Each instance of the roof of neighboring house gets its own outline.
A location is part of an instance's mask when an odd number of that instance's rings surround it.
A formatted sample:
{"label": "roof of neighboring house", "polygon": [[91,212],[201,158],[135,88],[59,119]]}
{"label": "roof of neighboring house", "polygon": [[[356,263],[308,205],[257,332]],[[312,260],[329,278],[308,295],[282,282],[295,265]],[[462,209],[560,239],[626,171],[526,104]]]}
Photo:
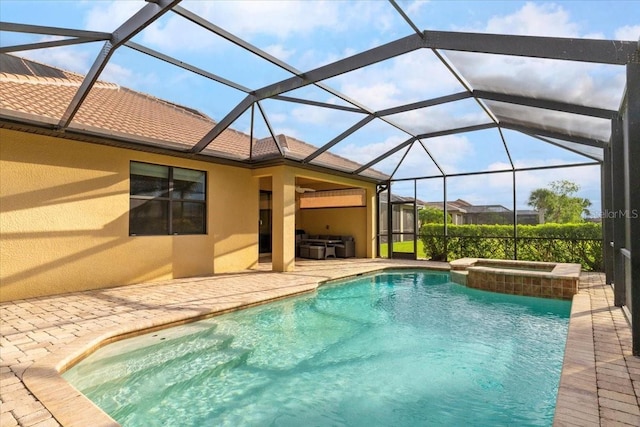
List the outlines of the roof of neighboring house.
{"label": "roof of neighboring house", "polygon": [[[413,197],[403,196],[402,196],[395,194],[391,194],[391,202],[394,203],[413,203],[414,199]],[[419,199],[415,199],[417,207],[418,206],[423,206],[428,202],[425,202]]]}
{"label": "roof of neighboring house", "polygon": [[518,210],[516,211],[518,215],[533,215],[537,216],[540,215],[540,211],[532,210]]}
{"label": "roof of neighboring house", "polygon": [[[450,213],[460,213],[464,214],[477,213],[490,213],[513,212],[513,211],[501,205],[474,205],[462,199],[458,199],[447,203],[447,211]],[[538,215],[540,212],[533,210],[517,210],[517,215]],[[443,201],[437,202],[426,202],[425,205],[442,210],[443,208]]]}
{"label": "roof of neighboring house", "polygon": [[[456,203],[456,201],[446,203],[448,213],[466,213],[467,211],[461,205]],[[444,206],[443,202],[442,201],[438,202],[425,202],[425,206],[427,206],[441,210],[443,210]],[[466,204],[469,206],[471,204]]]}
{"label": "roof of neighboring house", "polygon": [[[201,140],[215,125],[215,121],[199,111],[109,82],[97,80],[68,128],[108,137],[127,138],[145,144],[187,150]],[[55,126],[64,114],[83,81],[84,76],[26,59],[7,54],[0,54],[0,112],[3,116],[24,118],[34,116]],[[255,139],[251,149],[251,136],[227,127],[201,154],[240,160],[259,160],[283,156],[272,138]],[[317,150],[315,146],[285,135],[277,135],[284,157],[300,160],[305,158]],[[358,169],[361,165],[329,152],[323,152],[313,163],[348,172]],[[385,175],[374,170],[366,175],[378,179],[387,179]]]}
{"label": "roof of neighboring house", "polygon": [[493,213],[510,212],[509,209],[501,205],[471,205],[466,207],[467,213]]}

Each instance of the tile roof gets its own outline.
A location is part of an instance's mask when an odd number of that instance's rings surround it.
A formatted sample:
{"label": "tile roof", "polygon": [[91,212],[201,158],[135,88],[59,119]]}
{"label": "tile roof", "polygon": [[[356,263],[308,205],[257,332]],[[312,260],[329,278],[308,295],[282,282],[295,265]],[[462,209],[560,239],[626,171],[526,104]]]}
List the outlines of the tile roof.
{"label": "tile roof", "polygon": [[[96,81],[68,128],[108,136],[124,137],[145,143],[180,150],[188,150],[215,126],[216,122],[199,111],[180,105],[109,82]],[[3,115],[11,117],[26,115],[40,122],[56,124],[64,114],[85,76],[7,54],[0,54],[0,110]],[[282,156],[272,138],[254,139],[254,148],[250,148],[250,135],[228,128],[219,135],[201,154],[239,160],[277,158]],[[318,149],[314,146],[285,135],[277,136],[286,158],[302,160]],[[353,171],[361,165],[326,151],[312,162],[327,167],[344,171]],[[386,175],[373,171],[373,177],[386,180]]]}
{"label": "tile roof", "polygon": [[[187,148],[199,141],[215,124],[213,120],[198,112],[163,100],[122,87],[116,84],[97,81],[74,117],[70,129],[106,130],[108,133],[134,136],[160,143],[167,142]],[[83,76],[37,63],[10,55],[3,54],[1,59],[0,86],[2,96],[0,103],[3,112],[14,111],[49,119],[57,122],[63,115],[83,80]]]}

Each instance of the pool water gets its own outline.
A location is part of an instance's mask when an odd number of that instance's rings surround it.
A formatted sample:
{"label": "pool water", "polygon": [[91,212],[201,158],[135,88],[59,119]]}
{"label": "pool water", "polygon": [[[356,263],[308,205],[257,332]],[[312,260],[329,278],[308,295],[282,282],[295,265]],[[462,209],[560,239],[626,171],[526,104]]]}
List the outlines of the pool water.
{"label": "pool water", "polygon": [[552,425],[571,302],[500,294],[470,289],[450,282],[448,272],[406,271],[359,277],[344,284],[322,286],[316,294],[281,301],[126,340],[104,347],[65,373],[64,377],[124,426],[388,426],[453,425],[494,426],[498,425],[539,426]]}

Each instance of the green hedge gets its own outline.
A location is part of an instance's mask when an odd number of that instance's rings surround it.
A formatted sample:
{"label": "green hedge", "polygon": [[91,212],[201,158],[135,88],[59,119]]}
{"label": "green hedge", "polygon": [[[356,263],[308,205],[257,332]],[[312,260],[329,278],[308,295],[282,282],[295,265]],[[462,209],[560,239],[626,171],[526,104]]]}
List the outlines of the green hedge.
{"label": "green hedge", "polygon": [[[578,224],[517,225],[518,245],[517,258],[521,260],[580,263],[585,271],[603,271],[602,248],[602,229],[600,224],[592,223],[580,223]],[[513,225],[448,225],[447,260],[469,257],[505,259],[514,259]],[[421,226],[419,238],[424,249],[424,257],[436,260],[444,260],[444,224],[425,224]]]}

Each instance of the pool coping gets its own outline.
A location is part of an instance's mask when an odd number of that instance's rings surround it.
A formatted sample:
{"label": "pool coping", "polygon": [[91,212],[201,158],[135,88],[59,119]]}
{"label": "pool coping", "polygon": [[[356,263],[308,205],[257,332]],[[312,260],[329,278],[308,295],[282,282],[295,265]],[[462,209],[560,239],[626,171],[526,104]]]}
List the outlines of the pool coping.
{"label": "pool coping", "polygon": [[[114,426],[118,424],[110,417],[61,377],[60,372],[88,353],[114,340],[116,336],[142,330],[146,331],[172,324],[184,323],[250,306],[314,291],[323,284],[351,277],[394,269],[415,268],[449,270],[447,264],[400,260],[352,260],[348,262],[301,263],[299,271],[291,273],[271,273],[270,278],[280,278],[286,285],[279,286],[285,291],[276,298],[265,298],[259,291],[248,300],[241,302],[226,301],[226,308],[204,309],[200,306],[180,306],[178,311],[163,311],[163,316],[153,316],[137,324],[112,325],[76,338],[67,344],[49,342],[52,352],[42,356],[30,356],[35,362],[26,368],[12,367],[6,348],[2,355],[3,381],[12,381],[11,387],[2,387],[3,423],[8,420],[7,426],[20,424],[31,425],[26,419],[42,419],[42,425],[57,425],[56,420],[65,426],[85,425]],[[640,425],[640,358],[631,356],[630,329],[621,309],[614,307],[611,287],[605,284],[601,273],[583,273],[580,292],[574,297],[554,421],[554,425],[600,425],[600,421],[610,420],[621,424]],[[0,308],[15,308],[41,302],[36,299],[0,304]],[[10,389],[23,400],[24,385],[33,393],[33,405],[26,400],[12,401]],[[142,284],[148,291],[162,294],[161,287],[168,282]],[[209,278],[172,280],[182,286],[208,280]],[[256,270],[248,274],[257,281],[264,281]],[[35,348],[34,352],[45,353],[45,348]],[[613,337],[605,340],[602,330]],[[48,329],[34,328],[36,334]],[[60,296],[55,301],[64,301],[66,296]],[[43,339],[57,341],[49,335]],[[78,327],[87,326],[76,320]],[[610,349],[612,340],[617,344]],[[112,288],[116,290],[130,287]],[[111,317],[103,313],[104,318]],[[28,353],[32,350],[22,349]]]}

